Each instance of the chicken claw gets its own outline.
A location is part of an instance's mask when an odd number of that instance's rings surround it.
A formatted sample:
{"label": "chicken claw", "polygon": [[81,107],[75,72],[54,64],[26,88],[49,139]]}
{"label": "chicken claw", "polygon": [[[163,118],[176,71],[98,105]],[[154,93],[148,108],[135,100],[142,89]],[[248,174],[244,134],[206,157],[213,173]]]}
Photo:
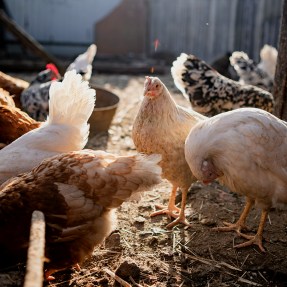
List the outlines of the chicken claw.
{"label": "chicken claw", "polygon": [[241,230],[247,229],[248,231],[248,228],[245,223],[247,217],[250,211],[250,210],[254,204],[254,200],[253,202],[252,200],[247,198],[247,201],[245,206],[237,222],[233,224],[234,223],[223,222],[223,224],[227,226],[223,227],[217,227],[213,228],[213,230],[218,231],[228,232],[229,231],[236,231],[237,233],[237,234],[241,235]]}
{"label": "chicken claw", "polygon": [[240,233],[239,234],[239,235],[249,240],[245,242],[234,246],[234,248],[240,248],[250,246],[254,244],[255,245],[257,245],[262,252],[266,252],[267,251],[263,248],[262,241],[262,235],[257,234],[253,236],[254,235],[248,235]]}
{"label": "chicken claw", "polygon": [[[173,187],[169,198],[169,202],[167,207],[159,205],[157,205],[155,206],[161,209],[161,210],[154,212],[150,214],[151,217],[163,214],[167,214],[170,217],[174,218],[178,218],[179,215],[181,210],[180,208],[176,207],[175,203],[175,199],[176,195],[177,187]],[[179,214],[176,214],[177,213]]]}
{"label": "chicken claw", "polygon": [[249,241],[237,245],[233,247],[238,248],[249,246],[254,244],[257,245],[262,252],[266,252],[262,245],[263,233],[265,223],[268,215],[268,211],[267,210],[263,210],[261,216],[259,226],[256,235],[252,236],[253,235],[248,235],[240,233],[238,234],[241,236],[247,239],[249,239]]}

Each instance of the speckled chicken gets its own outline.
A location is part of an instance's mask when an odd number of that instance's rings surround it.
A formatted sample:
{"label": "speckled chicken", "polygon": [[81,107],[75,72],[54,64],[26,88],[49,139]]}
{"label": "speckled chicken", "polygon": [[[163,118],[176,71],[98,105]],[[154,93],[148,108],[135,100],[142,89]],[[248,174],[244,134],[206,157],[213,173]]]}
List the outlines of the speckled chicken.
{"label": "speckled chicken", "polygon": [[50,158],[42,162],[39,166],[28,172],[11,179],[0,187],[0,263],[3,267],[18,262],[26,257],[28,244],[31,215],[35,209],[44,212],[46,224],[46,235],[45,256],[47,260],[45,276],[48,280],[54,278],[50,275],[59,270],[66,269],[84,261],[85,258],[91,254],[95,246],[100,244],[109,234],[116,225],[116,217],[114,210],[136,193],[149,189],[161,181],[161,169],[158,164],[161,157],[157,155],[145,156],[141,155],[125,156],[118,156],[101,151],[85,150],[67,153]]}
{"label": "speckled chicken", "polygon": [[193,55],[189,55],[182,53],[173,64],[171,71],[175,84],[182,93],[190,102],[193,109],[198,112],[207,116],[212,116],[219,113],[243,107],[254,107],[263,109],[269,112],[273,112],[274,100],[272,94],[255,86],[241,84],[225,77],[220,74],[206,63]]}
{"label": "speckled chicken", "polygon": [[62,153],[79,150],[83,149],[88,140],[89,130],[89,125],[87,122],[94,108],[95,98],[95,90],[90,88],[87,81],[82,81],[82,77],[74,71],[70,71],[66,73],[62,82],[53,82],[50,89],[49,112],[49,118],[40,127],[25,134],[5,147],[0,152],[0,184],[12,177],[20,173],[29,171],[44,159]]}
{"label": "speckled chicken", "polygon": [[260,52],[261,61],[257,65],[253,60],[249,58],[247,54],[243,52],[233,52],[230,58],[230,62],[236,71],[240,78],[240,83],[247,85],[253,85],[261,88],[270,92],[272,92],[276,65],[277,59],[277,50],[273,47],[268,45],[264,45]]}
{"label": "speckled chicken", "polygon": [[[244,195],[247,199],[246,205],[238,221],[234,224],[226,223],[227,227],[220,227],[216,230],[223,231],[228,231],[235,230],[240,235],[247,239],[247,241],[234,247],[243,247],[255,244],[259,246],[260,250],[264,251],[262,243],[262,235],[268,212],[272,206],[287,203],[287,157],[286,153],[287,143],[287,123],[279,119],[267,112],[259,109],[251,108],[243,108],[218,115],[200,122],[194,126],[187,138],[185,148],[186,159],[194,176],[203,182],[208,183],[216,179],[222,184],[227,186],[232,191]],[[255,236],[244,234],[240,231],[245,227],[245,222],[249,212],[255,203],[262,211],[259,227]]]}
{"label": "speckled chicken", "polygon": [[[184,142],[192,126],[205,117],[193,111],[188,111],[182,107],[176,104],[165,85],[157,77],[146,77],[144,88],[144,98],[133,125],[132,134],[132,138],[138,152],[149,154],[162,154],[161,166],[163,171],[163,178],[167,179],[172,185],[172,190],[169,200],[168,207],[160,207],[163,209],[150,215],[166,214],[177,219],[168,225],[168,229],[179,223],[189,224],[186,219],[185,214],[185,209],[187,192],[192,183],[196,180],[189,168],[184,156]],[[181,209],[176,207],[175,202],[176,192],[178,188],[182,191],[182,196]]]}
{"label": "speckled chicken", "polygon": [[32,80],[28,88],[24,90],[21,94],[20,99],[23,110],[29,114],[32,118],[38,121],[46,121],[49,110],[49,90],[52,82],[60,79],[61,77],[55,65],[51,64],[47,64],[46,69],[42,71],[38,74],[34,80]]}
{"label": "speckled chicken", "polygon": [[[46,120],[49,111],[49,107],[48,103],[49,99],[49,89],[53,81],[57,80],[58,81],[62,79],[56,67],[52,64],[48,64],[45,70],[39,73],[35,80],[31,82],[29,87],[22,92],[21,97],[21,103],[24,111],[25,111],[34,119],[38,121],[42,121]],[[94,59],[97,49],[95,44],[91,44],[85,53],[79,55],[69,66],[66,71],[74,70],[78,73],[81,74],[84,80],[89,81],[91,77],[92,71],[92,63]]]}

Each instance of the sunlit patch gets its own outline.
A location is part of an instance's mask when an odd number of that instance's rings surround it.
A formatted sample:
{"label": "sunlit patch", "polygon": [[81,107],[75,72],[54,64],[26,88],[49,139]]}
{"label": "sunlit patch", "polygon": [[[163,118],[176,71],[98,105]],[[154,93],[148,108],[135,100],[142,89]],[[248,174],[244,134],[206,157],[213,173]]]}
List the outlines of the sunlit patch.
{"label": "sunlit patch", "polygon": [[150,73],[152,73],[153,75],[154,71],[154,67],[151,67],[150,69]]}

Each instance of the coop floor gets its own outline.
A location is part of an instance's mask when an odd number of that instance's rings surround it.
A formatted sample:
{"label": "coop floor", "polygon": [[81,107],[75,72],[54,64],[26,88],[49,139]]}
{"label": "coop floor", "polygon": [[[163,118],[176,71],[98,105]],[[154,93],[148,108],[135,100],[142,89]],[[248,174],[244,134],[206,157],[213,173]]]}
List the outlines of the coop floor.
{"label": "coop floor", "polygon": [[[249,247],[237,250],[232,246],[243,241],[233,233],[220,233],[212,230],[213,227],[222,225],[223,221],[235,221],[239,216],[244,204],[244,199],[216,184],[205,186],[195,183],[188,195],[187,212],[191,227],[177,226],[171,231],[165,228],[170,221],[165,215],[152,218],[148,215],[155,210],[155,204],[167,204],[168,196],[171,187],[168,182],[164,182],[152,191],[145,194],[139,203],[130,202],[124,204],[118,210],[118,227],[103,245],[96,249],[92,257],[82,264],[82,271],[68,270],[56,274],[56,279],[50,286],[77,286],[81,287],[104,286],[114,286],[115,282],[107,273],[105,268],[114,272],[121,266],[122,277],[133,286],[287,286],[287,237],[286,233],[287,211],[271,210],[264,232],[264,245],[267,253],[261,253],[257,247]],[[120,105],[108,134],[102,133],[89,139],[87,148],[102,149],[119,154],[125,154],[136,153],[131,138],[131,128],[141,100],[144,80],[144,76],[112,75],[95,74],[90,82],[109,90],[120,96]],[[0,286],[21,286],[25,270],[25,266],[21,265],[16,268],[6,271],[0,271]],[[170,90],[179,104],[189,107],[189,103],[184,99],[174,86],[170,75],[161,75],[160,77]],[[254,209],[248,219],[251,234],[256,231],[259,220],[259,211]],[[17,75],[28,80],[30,75]],[[176,202],[180,202],[181,195],[179,194]],[[122,264],[126,262],[131,264]]]}

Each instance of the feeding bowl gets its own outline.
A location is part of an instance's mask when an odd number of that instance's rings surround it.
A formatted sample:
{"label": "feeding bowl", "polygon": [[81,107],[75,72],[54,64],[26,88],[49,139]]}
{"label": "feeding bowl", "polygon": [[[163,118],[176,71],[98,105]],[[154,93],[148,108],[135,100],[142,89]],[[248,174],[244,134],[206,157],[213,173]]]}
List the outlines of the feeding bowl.
{"label": "feeding bowl", "polygon": [[101,88],[95,86],[91,86],[92,88],[96,90],[96,98],[95,107],[93,112],[89,119],[90,129],[90,137],[94,136],[98,133],[108,131],[109,128],[115,114],[119,101],[119,97],[113,93]]}

